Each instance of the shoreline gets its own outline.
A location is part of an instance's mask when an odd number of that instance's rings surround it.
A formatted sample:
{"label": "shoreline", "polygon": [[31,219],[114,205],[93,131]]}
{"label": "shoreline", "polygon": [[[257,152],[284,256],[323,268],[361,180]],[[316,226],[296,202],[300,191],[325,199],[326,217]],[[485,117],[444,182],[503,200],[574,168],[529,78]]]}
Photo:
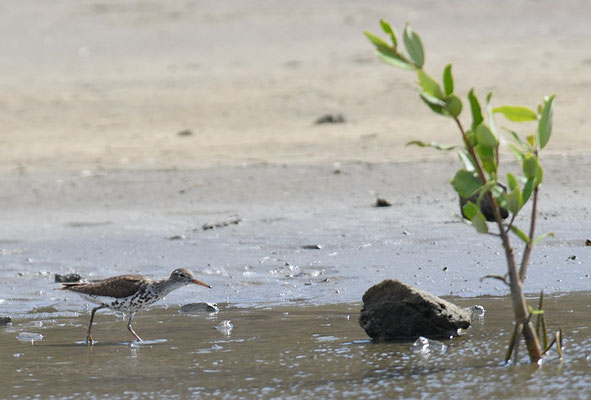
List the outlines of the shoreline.
{"label": "shoreline", "polygon": [[[464,297],[507,294],[507,290],[494,280],[478,281],[482,275],[504,273],[505,268],[500,243],[485,235],[477,235],[460,222],[457,200],[448,182],[458,165],[454,159],[418,163],[340,164],[337,171],[332,163],[317,165],[260,165],[199,170],[99,171],[84,174],[47,172],[5,176],[3,182],[5,206],[0,215],[4,222],[0,232],[2,299],[0,309],[4,315],[13,304],[19,313],[58,302],[52,290],[54,273],[78,273],[91,280],[126,273],[141,273],[158,279],[177,267],[188,267],[196,273],[196,277],[219,289],[169,295],[170,304],[199,301],[245,304],[307,301],[320,304],[358,301],[366,289],[384,279],[395,278],[440,296],[457,295]],[[591,198],[591,185],[586,185],[590,162],[586,158],[560,157],[546,161],[546,177],[540,196],[539,233],[554,231],[556,236],[545,240],[534,250],[525,291],[534,295],[544,288],[547,294],[587,290],[591,279],[588,272],[591,247],[584,245],[590,234],[585,223],[591,212],[585,199]],[[240,222],[204,231],[203,226],[237,217]],[[394,206],[379,208],[371,206],[379,195],[390,201]]]}

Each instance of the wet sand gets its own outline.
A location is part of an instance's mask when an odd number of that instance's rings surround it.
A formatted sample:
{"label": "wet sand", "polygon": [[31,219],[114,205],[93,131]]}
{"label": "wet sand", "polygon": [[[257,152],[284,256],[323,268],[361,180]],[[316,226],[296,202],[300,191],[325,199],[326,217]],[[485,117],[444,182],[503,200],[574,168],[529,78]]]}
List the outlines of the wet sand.
{"label": "wet sand", "polygon": [[[580,294],[547,299],[545,303],[550,333],[562,327],[565,333],[564,361],[560,362],[554,348],[548,353],[541,369],[526,364],[501,365],[512,326],[506,316],[511,313],[509,305],[503,298],[451,299],[463,306],[482,304],[487,311],[483,318],[476,317],[466,335],[442,342],[433,342],[427,347],[413,346],[412,342],[379,344],[369,342],[357,322],[359,304],[309,307],[296,306],[256,309],[243,309],[222,305],[218,315],[178,314],[177,307],[157,308],[137,315],[135,329],[150,341],[142,345],[129,344],[131,337],[125,328],[125,322],[102,310],[97,316],[93,334],[98,343],[90,349],[83,342],[89,314],[78,316],[34,314],[10,327],[0,327],[0,372],[4,378],[3,396],[10,398],[58,397],[63,398],[206,398],[276,398],[289,399],[312,398],[406,398],[451,398],[461,393],[471,397],[496,399],[517,398],[585,398],[590,384],[589,355],[591,351],[588,321],[589,306]],[[228,333],[213,329],[224,320],[231,320],[235,328]],[[32,343],[23,338],[23,332],[44,335],[43,339]]]}
{"label": "wet sand", "polygon": [[[141,273],[156,278],[167,276],[175,267],[184,266],[194,270],[198,278],[213,286],[214,290],[188,289],[171,293],[166,300],[173,304],[198,301],[224,302],[244,306],[292,303],[320,304],[358,302],[366,289],[385,278],[397,278],[439,295],[477,296],[506,294],[508,289],[494,280],[479,281],[486,274],[504,274],[505,268],[501,246],[494,237],[473,234],[472,228],[461,223],[457,201],[447,180],[456,168],[455,160],[391,164],[343,163],[336,174],[333,165],[299,166],[262,165],[195,170],[133,171],[127,170],[98,170],[91,173],[42,173],[6,176],[3,183],[5,208],[0,211],[3,229],[0,313],[18,316],[35,307],[55,306],[64,311],[76,311],[84,302],[76,296],[54,291],[54,274],[75,272],[90,280],[125,273]],[[588,232],[590,185],[579,187],[579,182],[588,182],[587,167],[575,172],[568,168],[574,157],[552,159],[540,201],[538,232],[556,232],[533,251],[526,288],[529,293],[555,293],[589,289],[589,247],[584,246]],[[393,207],[373,208],[376,193],[393,202]],[[239,223],[207,230],[202,225],[239,219]],[[588,167],[590,161],[577,157],[577,163]],[[521,249],[515,241],[517,257]],[[421,182],[409,186],[408,181]]]}

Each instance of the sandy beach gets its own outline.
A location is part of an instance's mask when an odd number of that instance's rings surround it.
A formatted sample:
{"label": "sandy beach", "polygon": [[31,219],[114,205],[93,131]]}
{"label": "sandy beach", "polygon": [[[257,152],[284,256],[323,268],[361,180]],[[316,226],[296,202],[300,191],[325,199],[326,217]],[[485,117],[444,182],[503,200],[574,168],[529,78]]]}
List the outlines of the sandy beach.
{"label": "sandy beach", "polygon": [[[483,275],[504,273],[503,255],[495,238],[475,235],[459,221],[456,199],[448,182],[457,167],[455,156],[403,146],[413,138],[456,144],[460,141],[451,122],[428,111],[416,96],[411,73],[380,64],[361,31],[379,31],[379,18],[389,19],[400,31],[408,20],[424,39],[428,71],[439,77],[445,64],[452,61],[459,94],[475,87],[480,98],[494,90],[494,104],[538,105],[544,95],[556,93],[554,134],[545,154],[546,176],[541,199],[539,232],[550,231],[557,233],[534,252],[527,289],[531,294],[542,289],[552,293],[586,290],[590,281],[589,213],[590,183],[589,89],[591,81],[589,2],[513,1],[334,2],[210,1],[155,2],[63,1],[41,5],[29,2],[0,5],[3,60],[0,64],[0,166],[2,179],[0,245],[0,312],[15,315],[49,303],[68,310],[79,306],[81,300],[66,302],[52,291],[54,273],[78,272],[90,279],[131,272],[163,277],[177,266],[188,266],[219,290],[198,294],[201,300],[247,305],[292,302],[330,303],[357,302],[367,287],[385,278],[398,278],[441,295],[499,295],[507,292],[498,282],[478,280]],[[346,123],[316,125],[316,119],[327,114],[343,114]],[[194,293],[180,292],[166,299],[174,304],[193,299]],[[378,194],[392,202],[393,208],[372,208]],[[206,231],[201,226],[234,219],[241,222]]]}

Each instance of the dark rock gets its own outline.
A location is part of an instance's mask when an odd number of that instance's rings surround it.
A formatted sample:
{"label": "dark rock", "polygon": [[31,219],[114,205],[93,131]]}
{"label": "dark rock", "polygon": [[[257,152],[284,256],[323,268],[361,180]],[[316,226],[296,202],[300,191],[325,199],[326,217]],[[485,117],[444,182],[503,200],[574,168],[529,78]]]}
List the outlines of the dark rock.
{"label": "dark rock", "polygon": [[322,249],[322,245],[316,244],[308,244],[310,245],[305,245],[301,246],[302,249],[313,250],[317,250]]}
{"label": "dark rock", "polygon": [[216,303],[208,303],[202,302],[204,303],[192,303],[186,304],[180,307],[179,312],[187,313],[194,312],[199,312],[216,313],[220,311]]}
{"label": "dark rock", "polygon": [[587,239],[585,243],[586,246],[591,246],[591,239]]}
{"label": "dark rock", "polygon": [[385,280],[367,290],[363,297],[363,304],[359,320],[360,325],[374,341],[393,340],[414,340],[421,336],[432,338],[448,338],[456,335],[459,328],[465,329],[470,326],[471,318],[471,312],[429,293],[402,283],[396,280]]}
{"label": "dark rock", "polygon": [[56,282],[62,283],[63,282],[77,282],[81,280],[82,278],[79,274],[75,273],[65,274],[64,275],[56,273],[54,276]]}
{"label": "dark rock", "polygon": [[393,205],[387,200],[383,198],[378,197],[374,205],[376,207],[389,207]]}
{"label": "dark rock", "polygon": [[318,118],[315,122],[315,124],[340,123],[344,123],[345,121],[345,117],[341,114],[327,114]]}
{"label": "dark rock", "polygon": [[185,240],[186,238],[186,236],[184,235],[175,235],[168,237],[165,239],[173,241],[178,240]]}
{"label": "dark rock", "polygon": [[240,217],[234,216],[232,216],[226,219],[227,220],[211,223],[206,223],[202,225],[201,229],[204,230],[209,230],[224,227],[231,225],[235,225],[239,224],[242,220]]}
{"label": "dark rock", "polygon": [[189,136],[193,135],[193,131],[189,129],[183,129],[185,130],[178,131],[177,134],[179,136]]}
{"label": "dark rock", "polygon": [[0,316],[0,326],[2,326],[7,325],[12,323],[12,319],[10,317],[6,316],[2,316],[1,318]]}
{"label": "dark rock", "polygon": [[[495,221],[494,213],[492,203],[489,196],[485,195],[481,200],[480,209],[487,221],[491,222]],[[466,198],[459,196],[460,210],[464,218],[466,218],[463,211],[463,206],[469,201],[477,204],[478,194],[477,194],[469,198]],[[506,219],[509,215],[508,210],[504,208],[500,207],[499,209],[500,213],[502,219]],[[504,191],[507,192],[506,186],[498,182],[498,186]]]}

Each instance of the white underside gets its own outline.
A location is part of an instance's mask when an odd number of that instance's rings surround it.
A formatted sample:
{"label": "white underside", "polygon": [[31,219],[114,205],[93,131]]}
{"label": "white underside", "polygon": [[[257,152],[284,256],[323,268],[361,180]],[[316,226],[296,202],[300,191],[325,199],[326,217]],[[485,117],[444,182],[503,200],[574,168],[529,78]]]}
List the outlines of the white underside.
{"label": "white underside", "polygon": [[142,308],[155,302],[160,299],[153,298],[139,302],[136,296],[131,296],[124,298],[116,298],[108,296],[98,296],[75,292],[86,300],[92,303],[99,305],[103,305],[107,307],[116,311],[131,312],[135,312]]}

